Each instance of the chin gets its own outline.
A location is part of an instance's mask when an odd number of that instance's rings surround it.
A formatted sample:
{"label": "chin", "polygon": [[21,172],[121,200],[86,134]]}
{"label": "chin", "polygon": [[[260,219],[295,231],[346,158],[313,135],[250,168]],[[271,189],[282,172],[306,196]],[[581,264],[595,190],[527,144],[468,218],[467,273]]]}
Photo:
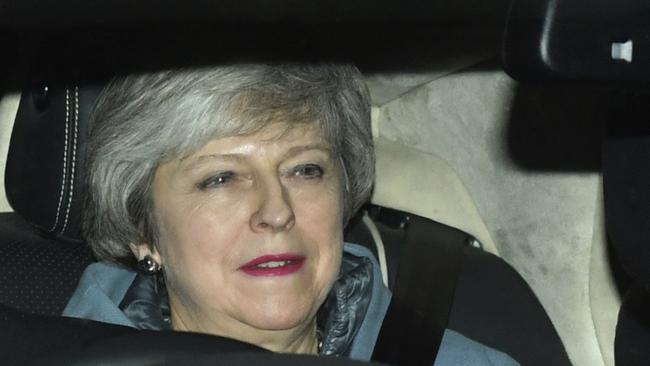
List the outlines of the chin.
{"label": "chin", "polygon": [[253,313],[245,317],[249,319],[248,324],[258,329],[271,330],[285,330],[292,329],[309,324],[315,316],[309,308],[298,306],[288,306],[286,304],[280,304],[268,306],[261,306]]}

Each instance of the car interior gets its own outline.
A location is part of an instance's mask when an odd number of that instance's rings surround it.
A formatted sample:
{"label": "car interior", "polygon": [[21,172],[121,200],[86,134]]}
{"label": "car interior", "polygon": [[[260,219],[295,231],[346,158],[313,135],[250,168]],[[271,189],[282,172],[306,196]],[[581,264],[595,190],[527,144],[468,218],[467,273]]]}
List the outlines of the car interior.
{"label": "car interior", "polygon": [[[174,4],[100,2],[94,7],[70,0],[56,6],[6,1],[0,9],[0,39],[4,40],[5,57],[0,61],[0,156],[4,156],[4,195],[0,200],[0,359],[9,364],[165,364],[191,359],[195,362],[290,364],[345,364],[349,361],[281,355],[275,358],[257,348],[223,338],[188,334],[182,337],[60,317],[85,267],[95,260],[81,233],[88,117],[100,90],[112,76],[145,70],[249,60],[353,61],[363,71],[372,99],[372,126],[377,159],[377,178],[371,200],[346,227],[345,240],[369,247],[381,265],[384,283],[394,291],[405,268],[421,265],[409,249],[422,245],[441,256],[449,246],[463,254],[458,276],[422,279],[422,291],[439,294],[449,291],[450,303],[440,311],[447,327],[510,355],[522,365],[646,365],[650,357],[650,246],[644,245],[650,234],[650,128],[647,122],[648,7],[640,1],[496,1],[483,5],[471,0],[391,3],[365,1],[304,4],[281,0],[268,2],[250,0],[217,5],[202,1]],[[133,343],[151,345],[134,349]]]}

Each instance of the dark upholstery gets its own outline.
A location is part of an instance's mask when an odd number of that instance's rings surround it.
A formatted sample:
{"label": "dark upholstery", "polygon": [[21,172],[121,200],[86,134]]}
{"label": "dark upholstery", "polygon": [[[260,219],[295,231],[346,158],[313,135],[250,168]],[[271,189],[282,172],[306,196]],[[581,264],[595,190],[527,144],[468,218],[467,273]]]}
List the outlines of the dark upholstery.
{"label": "dark upholstery", "polygon": [[617,257],[626,273],[637,283],[650,291],[650,220],[650,138],[650,126],[646,126],[642,131],[644,135],[627,135],[625,131],[613,132],[616,136],[611,136],[605,144],[604,157],[604,174],[605,206],[607,233]]}
{"label": "dark upholstery", "polygon": [[509,354],[523,365],[544,365],[571,366],[570,361],[558,334],[541,304],[524,279],[508,264],[499,257],[468,245],[465,250],[465,262],[457,288],[450,318],[449,328],[456,330],[473,339]]}
{"label": "dark upholstery", "polygon": [[81,243],[65,241],[47,238],[18,215],[11,213],[0,213],[0,303],[30,313],[49,315],[56,315],[60,314],[75,289],[82,271],[92,260],[92,256],[88,247]]}
{"label": "dark upholstery", "polygon": [[12,134],[5,174],[5,183],[7,198],[15,212],[19,214],[44,232],[60,238],[80,240],[80,215],[83,198],[84,161],[88,127],[87,119],[100,88],[92,85],[78,86],[74,84],[66,85],[50,85],[40,82],[23,92]]}
{"label": "dark upholstery", "polygon": [[603,178],[607,236],[617,259],[625,273],[626,290],[618,317],[615,342],[615,356],[617,365],[647,365],[650,358],[650,174],[650,125],[646,122],[650,111],[650,95],[637,94],[633,97],[629,97],[618,115],[619,119],[611,123],[603,151]]}
{"label": "dark upholstery", "polygon": [[619,312],[616,332],[615,347],[616,364],[630,366],[646,366],[650,361],[649,355],[650,339],[650,294],[642,288],[634,287],[628,290],[623,300],[623,303]]}
{"label": "dark upholstery", "polygon": [[84,197],[84,155],[90,110],[101,88],[98,84],[86,84],[80,87],[73,83],[68,84],[60,83],[48,84],[36,79],[23,91],[11,138],[5,174],[5,186],[8,199],[15,213],[0,213],[0,303],[30,313],[50,315],[59,315],[76,287],[79,278],[84,268],[93,260],[90,250],[81,239],[81,207]]}

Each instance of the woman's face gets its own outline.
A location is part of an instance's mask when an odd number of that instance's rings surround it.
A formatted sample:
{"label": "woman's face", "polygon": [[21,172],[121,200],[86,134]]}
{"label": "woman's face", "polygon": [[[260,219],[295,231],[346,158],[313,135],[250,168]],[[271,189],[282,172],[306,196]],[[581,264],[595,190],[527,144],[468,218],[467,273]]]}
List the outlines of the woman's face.
{"label": "woman's face", "polygon": [[339,167],[328,146],[319,135],[315,124],[299,125],[286,131],[285,124],[273,124],[258,133],[212,140],[192,156],[164,164],[157,169],[153,185],[153,199],[159,226],[159,241],[154,255],[163,265],[172,308],[172,321],[175,328],[223,335],[243,339],[249,338],[246,332],[292,330],[312,326],[315,313],[327,295],[340,268],[342,249],[342,205]]}

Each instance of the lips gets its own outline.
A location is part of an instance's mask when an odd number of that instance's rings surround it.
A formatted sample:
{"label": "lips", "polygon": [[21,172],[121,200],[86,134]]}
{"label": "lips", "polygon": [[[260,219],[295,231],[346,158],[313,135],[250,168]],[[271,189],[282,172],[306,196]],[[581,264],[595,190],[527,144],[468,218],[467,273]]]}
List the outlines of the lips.
{"label": "lips", "polygon": [[302,268],[306,259],[304,256],[288,253],[284,254],[277,254],[260,256],[248,262],[238,269],[249,275],[256,276],[282,276],[291,274],[296,272]]}

